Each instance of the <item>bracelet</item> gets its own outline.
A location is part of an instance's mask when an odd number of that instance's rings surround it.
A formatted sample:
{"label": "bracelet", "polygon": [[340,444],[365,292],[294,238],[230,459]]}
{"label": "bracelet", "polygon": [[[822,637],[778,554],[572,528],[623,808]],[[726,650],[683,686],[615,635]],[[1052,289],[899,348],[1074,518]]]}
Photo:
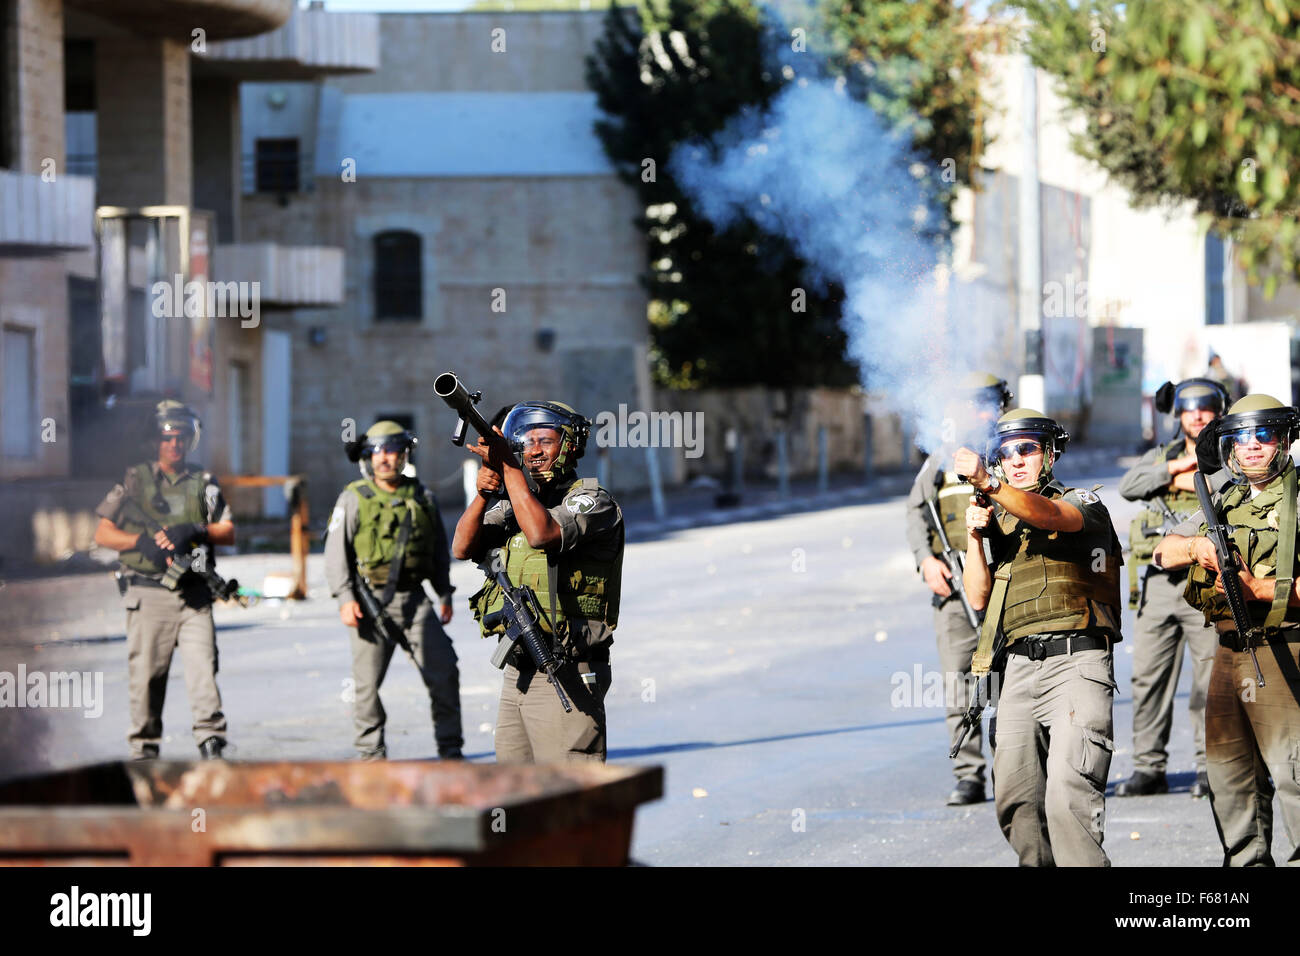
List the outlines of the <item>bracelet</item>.
{"label": "bracelet", "polygon": [[1193,564],[1197,563],[1193,549],[1195,541],[1195,537],[1189,537],[1187,540],[1187,555],[1189,564]]}

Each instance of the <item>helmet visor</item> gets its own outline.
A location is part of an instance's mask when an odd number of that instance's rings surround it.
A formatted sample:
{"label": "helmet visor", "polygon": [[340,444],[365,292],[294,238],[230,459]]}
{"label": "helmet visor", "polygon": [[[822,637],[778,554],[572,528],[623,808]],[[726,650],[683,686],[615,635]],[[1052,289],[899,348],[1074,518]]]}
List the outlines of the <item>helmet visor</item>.
{"label": "helmet visor", "polygon": [[409,439],[403,435],[390,435],[371,438],[367,438],[363,446],[364,453],[368,456],[380,453],[402,453],[408,451],[410,446]]}
{"label": "helmet visor", "polygon": [[1270,480],[1281,472],[1290,458],[1290,443],[1289,431],[1285,426],[1274,423],[1256,423],[1220,431],[1218,437],[1220,460],[1236,480],[1256,483]]}
{"label": "helmet visor", "polygon": [[1191,382],[1180,385],[1176,390],[1173,403],[1173,410],[1176,415],[1184,412],[1205,409],[1211,410],[1217,415],[1221,415],[1224,410],[1222,393],[1217,389],[1201,383]]}

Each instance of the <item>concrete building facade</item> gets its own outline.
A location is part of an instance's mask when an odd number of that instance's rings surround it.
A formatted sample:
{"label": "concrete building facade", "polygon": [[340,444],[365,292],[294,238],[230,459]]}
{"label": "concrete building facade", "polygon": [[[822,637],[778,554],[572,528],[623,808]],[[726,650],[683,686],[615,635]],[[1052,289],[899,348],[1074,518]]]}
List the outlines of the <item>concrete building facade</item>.
{"label": "concrete building facade", "polygon": [[[1300,316],[1300,286],[1284,280],[1276,297],[1266,301],[1235,261],[1231,245],[1209,234],[1190,209],[1135,209],[1127,192],[1071,148],[1071,136],[1082,131],[1082,119],[1070,116],[1050,77],[1013,53],[989,57],[990,146],[985,155],[981,191],[963,190],[954,209],[961,226],[955,236],[951,293],[954,315],[986,326],[987,363],[1014,381],[1026,370],[1026,328],[1037,325],[1042,334],[1041,384],[1028,383],[1020,398],[1064,420],[1076,433],[1104,443],[1127,444],[1152,427],[1150,395],[1163,381],[1204,374],[1211,352],[1220,352],[1235,374],[1270,384],[1287,401],[1290,358],[1287,342]],[[1254,345],[1265,323],[1276,323],[1281,348],[1264,357]]]}
{"label": "concrete building facade", "polygon": [[[594,135],[595,97],[585,86],[583,63],[601,29],[601,13],[387,14],[379,17],[383,63],[373,74],[334,78],[318,85],[248,84],[243,88],[244,152],[255,151],[257,140],[295,140],[315,171],[310,183],[289,199],[246,191],[239,210],[244,236],[289,243],[316,241],[345,250],[346,303],[335,311],[295,309],[291,317],[294,363],[291,468],[312,473],[312,509],[327,505],[357,469],[343,457],[340,439],[347,428],[362,430],[380,416],[394,416],[415,428],[422,442],[416,458],[420,473],[449,503],[461,500],[460,465],[470,457],[447,440],[456,418],[431,390],[434,377],[450,368],[484,395],[484,412],[528,398],[561,398],[592,418],[605,409],[648,407],[646,295],[638,280],[645,259],[635,194],[617,180]],[[644,485],[644,452],[613,448],[609,465],[616,488]]]}
{"label": "concrete building facade", "polygon": [[[269,412],[250,383],[286,379],[288,349],[267,347],[279,310],[306,303],[326,307],[342,300],[342,253],[314,242],[290,249],[275,243],[241,244],[237,214],[241,171],[238,83],[287,75],[300,79],[375,68],[378,57],[376,20],[369,16],[332,14],[285,0],[6,0],[0,4],[0,362],[4,393],[0,408],[0,519],[9,531],[0,545],[0,561],[52,560],[89,547],[94,521],[89,511],[127,461],[139,457],[140,422],[161,396],[181,398],[196,408],[206,425],[199,459],[217,474],[264,471],[288,440],[287,399]],[[194,281],[253,293],[251,305],[267,319],[252,323],[225,318],[234,302],[199,294],[195,310],[181,300]],[[242,362],[250,385],[237,395],[229,392]],[[241,39],[261,36],[264,46],[247,50]],[[232,435],[253,454],[230,453]]]}

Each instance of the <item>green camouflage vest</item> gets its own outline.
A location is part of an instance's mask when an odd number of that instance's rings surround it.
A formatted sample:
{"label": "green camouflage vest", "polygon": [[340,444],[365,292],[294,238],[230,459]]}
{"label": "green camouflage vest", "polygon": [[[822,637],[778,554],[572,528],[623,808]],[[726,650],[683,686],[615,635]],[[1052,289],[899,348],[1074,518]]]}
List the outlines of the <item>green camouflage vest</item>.
{"label": "green camouflage vest", "polygon": [[[939,487],[935,500],[944,531],[952,547],[963,553],[967,546],[967,531],[965,521],[965,514],[970,502],[970,497],[975,493],[973,487],[967,482],[960,481],[955,472],[943,471],[943,484]],[[930,536],[931,550],[936,556],[942,553],[939,536],[931,531]]]}
{"label": "green camouflage vest", "polygon": [[[151,538],[154,533],[127,501],[133,502],[152,520],[165,527],[183,523],[203,523],[207,521],[203,501],[204,490],[211,479],[210,475],[199,470],[190,470],[175,482],[164,481],[160,484],[154,479],[153,464],[140,462],[128,471],[125,482],[126,500],[115,524],[122,530],[132,534],[147,533]],[[158,564],[148,559],[138,550],[130,549],[119,553],[119,560],[123,566],[144,576],[159,577],[166,571],[166,564]],[[159,498],[167,504],[166,512],[155,506]]]}
{"label": "green camouflage vest", "polygon": [[[1167,532],[1165,515],[1157,503],[1150,501],[1147,508],[1140,512],[1131,522],[1129,532],[1130,558],[1128,564],[1129,588],[1129,606],[1134,609],[1138,606],[1140,574],[1143,568],[1150,564],[1156,545]],[[1192,515],[1199,507],[1195,491],[1169,488],[1160,495],[1171,510],[1181,517]],[[1185,440],[1181,437],[1163,448],[1155,461],[1166,463],[1179,457],[1185,448]]]}
{"label": "green camouflage vest", "polygon": [[431,502],[427,500],[416,481],[404,479],[395,492],[384,491],[370,479],[353,481],[348,487],[358,498],[358,525],[352,543],[358,568],[372,587],[384,587],[388,581],[390,565],[394,559],[401,525],[405,514],[411,514],[411,532],[407,543],[399,587],[407,589],[418,587],[420,582],[434,573],[437,538]]}
{"label": "green camouflage vest", "polygon": [[[1255,578],[1277,577],[1280,507],[1287,483],[1286,478],[1294,470],[1289,468],[1254,499],[1250,500],[1248,484],[1235,484],[1226,489],[1219,504],[1225,523],[1234,528],[1229,537],[1244,566]],[[1216,573],[1197,565],[1192,566],[1184,593],[1187,603],[1203,611],[1208,624],[1232,620],[1226,598],[1215,590]],[[1247,600],[1247,609],[1254,624],[1263,625],[1270,609],[1269,602]],[[1300,607],[1288,606],[1282,619],[1286,624],[1300,623]],[[1292,580],[1300,569],[1300,562],[1293,561]],[[1205,535],[1208,527],[1203,520],[1197,535]],[[1291,535],[1296,535],[1296,522],[1292,522]]]}
{"label": "green camouflage vest", "polygon": [[[604,622],[612,631],[618,624],[623,553],[623,534],[621,524],[617,535],[604,536],[580,547],[576,552],[564,552],[559,555],[557,565],[556,624],[561,637],[567,632],[562,623],[571,618]],[[530,546],[525,535],[521,532],[512,536],[502,548],[507,577],[515,587],[526,586],[532,588],[545,615],[552,613],[547,553]],[[468,600],[478,622],[503,606],[504,596],[495,582],[489,581]],[[592,493],[601,487],[594,478],[574,481],[564,493],[564,498],[579,489]],[[481,628],[484,637],[504,632],[506,626],[502,623],[490,630]],[[540,626],[550,634],[548,622],[544,619]]]}
{"label": "green camouflage vest", "polygon": [[[1102,533],[1064,532],[1039,530],[1002,510],[997,523],[1011,550],[998,566],[999,575],[1009,570],[1009,580],[1001,612],[1001,625],[1010,643],[1032,634],[1084,630],[1095,626],[1098,620],[1091,603],[1110,606],[1117,620],[1120,606],[1120,570],[1123,552],[1112,527]],[[1071,490],[1052,482],[1042,489],[1043,496],[1057,500]],[[997,613],[990,607],[985,620]]]}

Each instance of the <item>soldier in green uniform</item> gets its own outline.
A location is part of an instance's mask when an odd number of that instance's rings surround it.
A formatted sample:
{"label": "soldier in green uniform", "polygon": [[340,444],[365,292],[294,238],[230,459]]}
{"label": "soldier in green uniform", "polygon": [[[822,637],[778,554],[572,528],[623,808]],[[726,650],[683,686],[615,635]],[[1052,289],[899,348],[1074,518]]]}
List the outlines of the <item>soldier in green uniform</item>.
{"label": "soldier in green uniform", "polygon": [[[1219,382],[1195,378],[1163,386],[1156,398],[1157,410],[1176,413],[1181,432],[1168,444],[1151,449],[1122,478],[1118,490],[1125,499],[1146,501],[1149,505],[1131,523],[1129,568],[1130,606],[1137,609],[1133,665],[1134,774],[1115,788],[1116,796],[1138,796],[1167,792],[1167,749],[1184,648],[1190,648],[1193,672],[1189,704],[1195,750],[1196,780],[1191,790],[1192,797],[1207,797],[1209,790],[1205,767],[1204,722],[1205,697],[1217,645],[1214,631],[1206,626],[1202,615],[1183,599],[1187,571],[1154,569],[1149,563],[1159,538],[1199,509],[1192,481],[1197,462],[1195,443],[1204,428],[1224,412],[1227,396]],[[1222,470],[1209,480],[1216,491],[1229,479]]]}
{"label": "soldier in green uniform", "polygon": [[[187,459],[198,445],[201,425],[194,412],[178,401],[164,400],[155,406],[153,431],[157,458],[131,467],[95,510],[100,519],[94,538],[98,545],[120,551],[119,585],[127,615],[128,682],[130,725],[128,740],[132,759],[158,758],[162,736],[162,715],[171,658],[179,647],[192,716],[195,741],[204,760],[219,758],[225,746],[227,726],[216,681],[218,664],[211,591],[200,576],[190,569],[178,578],[167,573],[172,560],[188,554],[194,545],[234,544],[235,531],[231,513],[213,476]],[[202,560],[213,561],[210,552]]]}
{"label": "soldier in green uniform", "polygon": [[[355,450],[364,477],[349,484],[338,498],[328,526],[325,549],[326,577],[332,594],[338,601],[342,623],[350,629],[353,666],[355,747],[361,759],[384,759],[387,755],[385,739],[386,714],[378,693],[395,649],[376,629],[376,623],[363,616],[355,591],[359,579],[373,593],[394,623],[401,627],[430,698],[438,754],[442,759],[460,759],[463,745],[460,708],[458,659],[443,626],[452,620],[452,586],[449,579],[450,560],[445,532],[435,497],[424,485],[403,473],[417,439],[399,424],[388,420],[375,422]],[[422,585],[428,579],[441,601],[441,613],[436,613]]]}
{"label": "soldier in green uniform", "polygon": [[[506,417],[498,437],[469,448],[483,460],[477,479],[478,495],[469,503],[456,528],[452,551],[457,558],[481,561],[494,549],[502,549],[506,575],[513,585],[533,588],[545,619],[542,624],[560,666],[556,675],[573,705],[567,713],[546,678],[519,647],[506,665],[495,738],[496,757],[501,763],[537,763],[606,760],[607,732],[604,699],[611,685],[610,648],[618,618],[625,527],[618,503],[592,478],[577,478],[576,463],[584,453],[591,422],[562,402],[526,402],[515,406]],[[504,603],[499,587],[490,581],[470,600],[485,636],[502,632],[504,624],[489,628],[484,621]],[[530,489],[524,468],[537,486],[537,494]]]}
{"label": "soldier in green uniform", "polygon": [[[1024,866],[1110,865],[1104,850],[1104,795],[1113,747],[1113,644],[1120,639],[1120,567],[1123,553],[1105,505],[1090,491],[1065,488],[1051,477],[1054,463],[1070,437],[1056,422],[1037,411],[1021,407],[999,418],[989,458],[994,474],[989,474],[984,457],[965,447],[954,456],[954,467],[995,504],[999,515],[973,501],[967,510],[968,542],[964,579],[972,603],[987,610],[971,670],[978,675],[990,671],[994,635],[999,627],[1006,633],[1008,652],[992,731],[994,798],[999,825]],[[987,537],[993,560],[987,563],[984,544]]]}
{"label": "soldier in green uniform", "polygon": [[[932,523],[928,502],[934,501],[950,545],[963,554],[966,549],[965,511],[972,492],[971,486],[948,466],[946,453],[930,454],[915,479],[907,501],[906,534],[918,570],[933,594],[934,620],[940,665],[945,673],[944,687],[952,690],[953,698],[945,701],[949,746],[955,743],[968,702],[961,692],[967,685],[978,634],[969,621],[962,604],[949,583],[951,571],[941,556],[942,546]],[[949,409],[948,419],[954,438],[980,431],[977,443],[982,447],[991,425],[1012,400],[1006,382],[988,373],[974,373],[964,378],[958,391],[966,401]],[[951,765],[957,782],[947,801],[948,805],[966,805],[985,801],[985,762],[982,752],[982,731],[978,725],[969,734]]]}
{"label": "soldier in green uniform", "polygon": [[1300,430],[1300,411],[1264,394],[1243,397],[1213,426],[1217,461],[1231,473],[1233,483],[1214,497],[1219,519],[1232,528],[1230,537],[1243,567],[1239,574],[1251,624],[1262,631],[1251,638],[1239,635],[1223,594],[1216,551],[1207,536],[1205,517],[1198,513],[1160,541],[1152,561],[1163,568],[1177,569],[1191,566],[1185,594],[1215,628],[1219,642],[1208,689],[1206,709],[1206,751],[1211,803],[1226,866],[1272,865],[1273,799],[1277,795],[1291,848],[1285,863],[1300,867],[1300,588],[1300,566],[1296,560],[1297,514],[1297,474],[1289,451]]}

